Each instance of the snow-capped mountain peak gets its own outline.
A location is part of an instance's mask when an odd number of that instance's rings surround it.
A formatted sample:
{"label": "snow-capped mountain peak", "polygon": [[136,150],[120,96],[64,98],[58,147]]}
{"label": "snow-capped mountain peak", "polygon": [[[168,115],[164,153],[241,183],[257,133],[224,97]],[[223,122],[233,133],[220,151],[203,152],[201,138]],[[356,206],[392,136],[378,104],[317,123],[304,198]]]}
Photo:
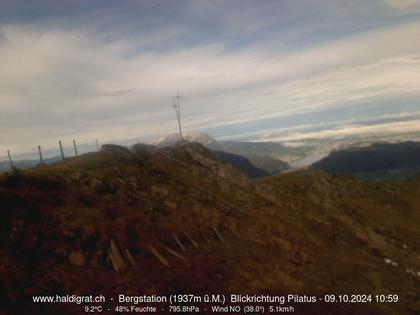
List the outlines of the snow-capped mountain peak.
{"label": "snow-capped mountain peak", "polygon": [[[183,135],[184,140],[190,142],[195,142],[200,143],[208,147],[212,147],[212,149],[221,149],[224,145],[206,133],[196,130],[198,131],[192,131],[188,132]],[[167,147],[175,145],[180,139],[178,132],[158,139],[153,144],[160,147]]]}

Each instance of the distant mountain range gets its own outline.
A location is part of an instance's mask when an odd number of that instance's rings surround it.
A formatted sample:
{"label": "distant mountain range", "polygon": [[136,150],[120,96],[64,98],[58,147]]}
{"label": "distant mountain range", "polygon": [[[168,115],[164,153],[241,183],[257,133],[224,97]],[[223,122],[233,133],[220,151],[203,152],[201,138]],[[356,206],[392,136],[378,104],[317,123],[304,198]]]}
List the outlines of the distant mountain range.
{"label": "distant mountain range", "polygon": [[[286,170],[290,169],[290,165],[281,159],[290,160],[303,158],[307,152],[307,148],[301,147],[287,147],[279,143],[271,142],[246,142],[224,141],[218,141],[207,134],[199,131],[194,131],[183,135],[184,140],[188,142],[199,143],[211,150],[217,152],[219,158],[231,163],[235,163],[238,168],[252,177],[261,177],[252,175],[261,174],[272,175],[280,173]],[[160,148],[167,147],[173,147],[179,140],[178,133],[156,140],[153,144]],[[251,169],[249,163],[259,169],[250,171]]]}
{"label": "distant mountain range", "polygon": [[[241,155],[228,152],[225,145],[219,142],[205,133],[197,132],[187,134],[184,138],[185,142],[195,143],[199,143],[204,145],[213,152],[214,155],[220,160],[233,166],[251,178],[257,178],[279,173],[284,170],[289,168],[288,164],[282,161],[265,156],[251,155],[248,158]],[[136,144],[131,148],[134,150],[153,152],[161,148],[174,147],[179,141],[179,135],[171,135],[151,145],[141,144]],[[40,164],[40,160],[18,160],[13,162],[13,166],[18,169],[26,169],[34,167]],[[0,161],[0,173],[8,171],[11,169],[9,161]],[[62,159],[59,156],[44,160],[44,164],[52,164]],[[69,157],[68,159],[75,158],[73,157]]]}
{"label": "distant mountain range", "polygon": [[[278,142],[258,142],[236,141],[219,141],[204,132],[196,131],[186,133],[183,137],[185,141],[199,143],[211,150],[228,152],[244,156],[250,156],[254,155],[270,157],[278,160],[289,161],[303,158],[313,150],[312,146],[286,146]],[[179,134],[173,134],[159,139],[153,143],[155,145],[159,147],[173,147],[179,140]]]}
{"label": "distant mountain range", "polygon": [[399,143],[378,143],[363,147],[340,150],[331,152],[328,156],[315,163],[310,167],[317,169],[325,171],[330,174],[351,174],[364,179],[400,179],[412,176],[420,171],[420,142],[403,142]]}
{"label": "distant mountain range", "polygon": [[[321,170],[333,175],[348,174],[367,180],[391,180],[408,178],[420,172],[420,142],[410,142],[388,143],[377,143],[371,144],[363,143],[357,144],[353,147],[334,150],[327,156],[309,166],[310,168]],[[185,133],[183,141],[190,143],[200,143],[212,152],[220,160],[233,166],[252,178],[257,178],[275,175],[294,168],[302,168],[326,155],[328,153],[318,154],[319,148],[311,146],[288,146],[275,142],[218,141],[206,133],[198,131]],[[138,147],[142,150],[155,151],[162,148],[171,148],[179,143],[179,134],[173,134],[159,139],[150,145],[138,144],[132,148]],[[39,160],[24,159],[13,161],[14,166],[19,169],[31,168],[39,165]],[[9,161],[0,161],[0,173],[10,170]],[[60,160],[59,156],[43,160],[47,164],[54,163]],[[303,161],[309,157],[316,157],[311,161],[299,166],[296,162]],[[292,166],[286,161],[290,161]]]}
{"label": "distant mountain range", "polygon": [[[200,143],[213,152],[220,159],[233,165],[246,174],[251,177],[260,177],[278,174],[292,167],[287,163],[291,161],[301,160],[313,153],[314,147],[308,146],[292,147],[294,146],[286,146],[276,142],[248,142],[226,141],[219,141],[204,132],[197,131],[193,131],[184,134],[184,141],[191,143]],[[174,134],[161,138],[149,145],[149,149],[153,148],[158,149],[168,147],[174,147],[179,141],[179,134]],[[22,160],[14,159],[13,163],[16,168],[21,169],[33,168],[39,164],[39,159],[33,159],[22,158]],[[0,173],[11,170],[8,160],[0,161]],[[89,144],[83,144],[80,151],[84,153],[95,151],[97,148]],[[49,159],[43,159],[46,164],[53,163],[61,159],[58,155]]]}
{"label": "distant mountain range", "polygon": [[[223,144],[204,132],[197,131],[194,131],[183,134],[183,140],[188,142],[195,143],[199,143],[203,145],[209,149],[215,151],[224,150],[225,148]],[[152,144],[160,148],[167,147],[173,147],[179,142],[180,138],[179,134],[171,134],[157,140]]]}

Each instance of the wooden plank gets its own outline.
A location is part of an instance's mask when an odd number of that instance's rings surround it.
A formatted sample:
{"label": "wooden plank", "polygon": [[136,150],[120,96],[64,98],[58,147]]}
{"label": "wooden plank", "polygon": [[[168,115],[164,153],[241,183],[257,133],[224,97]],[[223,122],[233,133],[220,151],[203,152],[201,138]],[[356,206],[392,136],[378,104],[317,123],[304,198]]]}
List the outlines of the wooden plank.
{"label": "wooden plank", "polygon": [[149,248],[151,252],[158,260],[158,261],[167,267],[170,267],[170,265],[168,261],[153,247],[151,246],[149,246]]}
{"label": "wooden plank", "polygon": [[187,232],[184,232],[184,234],[193,245],[194,246],[198,248],[199,247],[197,243],[193,240]]}
{"label": "wooden plank", "polygon": [[202,236],[204,240],[208,243],[212,242],[210,240],[205,233],[201,233]]}
{"label": "wooden plank", "polygon": [[127,258],[128,258],[128,260],[132,266],[135,266],[136,264],[136,262],[134,258],[131,254],[128,249],[125,249],[125,253]]}
{"label": "wooden plank", "polygon": [[178,253],[176,251],[169,248],[165,246],[164,248],[171,254],[180,259],[186,262],[188,262],[188,261],[185,257]]}
{"label": "wooden plank", "polygon": [[223,241],[224,243],[224,240],[219,232],[216,227],[212,226],[212,228],[216,235],[222,243]]}
{"label": "wooden plank", "polygon": [[116,272],[120,272],[120,268],[113,255],[111,250],[109,248],[108,251],[108,256],[114,269]]}
{"label": "wooden plank", "polygon": [[114,258],[116,263],[121,271],[124,271],[127,267],[127,266],[123,258],[122,254],[119,249],[115,241],[112,238],[110,245],[111,252]]}
{"label": "wooden plank", "polygon": [[177,236],[173,233],[171,234],[174,239],[183,252],[186,252],[186,249],[185,248]]}

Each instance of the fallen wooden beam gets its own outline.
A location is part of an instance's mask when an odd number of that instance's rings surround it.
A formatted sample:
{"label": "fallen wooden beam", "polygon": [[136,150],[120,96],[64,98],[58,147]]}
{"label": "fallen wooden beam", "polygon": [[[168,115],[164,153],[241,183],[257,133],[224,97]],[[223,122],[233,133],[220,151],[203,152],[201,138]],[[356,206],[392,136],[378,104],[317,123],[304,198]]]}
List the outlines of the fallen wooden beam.
{"label": "fallen wooden beam", "polygon": [[115,270],[123,272],[127,267],[127,266],[123,258],[123,255],[119,249],[115,241],[112,239],[110,243],[110,251],[109,251],[111,262],[113,262]]}
{"label": "fallen wooden beam", "polygon": [[201,233],[202,236],[205,241],[209,243],[212,242],[210,240],[205,233]]}
{"label": "fallen wooden beam", "polygon": [[108,251],[108,256],[114,269],[116,272],[120,272],[120,268],[113,255],[111,250],[109,248]]}
{"label": "fallen wooden beam", "polygon": [[216,227],[212,226],[212,228],[216,235],[222,243],[223,241],[224,243],[224,240],[219,232]]}
{"label": "fallen wooden beam", "polygon": [[185,257],[178,253],[176,251],[169,248],[165,246],[164,248],[171,254],[180,259],[186,262],[188,262],[188,261]]}
{"label": "fallen wooden beam", "polygon": [[177,236],[173,233],[171,234],[174,239],[183,252],[186,252],[186,249],[185,248]]}
{"label": "fallen wooden beam", "polygon": [[149,248],[151,252],[158,260],[158,261],[167,267],[170,267],[170,265],[168,261],[153,247],[151,246],[149,246]]}
{"label": "fallen wooden beam", "polygon": [[134,266],[136,265],[136,262],[134,258],[131,254],[128,249],[125,249],[125,253],[129,262],[130,262],[131,266],[135,267]]}
{"label": "fallen wooden beam", "polygon": [[184,232],[184,234],[193,245],[194,246],[198,248],[199,247],[197,243],[193,240],[187,232]]}

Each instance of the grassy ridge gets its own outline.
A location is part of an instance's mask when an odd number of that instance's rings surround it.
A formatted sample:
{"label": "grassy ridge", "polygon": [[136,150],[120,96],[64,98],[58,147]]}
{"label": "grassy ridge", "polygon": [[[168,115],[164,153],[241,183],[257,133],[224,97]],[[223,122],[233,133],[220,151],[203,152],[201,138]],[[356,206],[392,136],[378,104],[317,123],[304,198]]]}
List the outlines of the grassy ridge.
{"label": "grassy ridge", "polygon": [[[22,172],[6,174],[0,178],[1,226],[0,296],[6,303],[0,306],[2,312],[56,314],[78,314],[79,306],[37,305],[30,302],[29,297],[34,294],[102,294],[113,296],[117,291],[129,294],[168,294],[174,292],[207,293],[212,292],[241,293],[303,294],[352,293],[393,293],[401,295],[399,304],[337,305],[299,306],[302,314],[402,314],[414,314],[419,308],[419,276],[407,273],[407,269],[420,271],[419,244],[420,209],[419,178],[397,183],[364,183],[349,177],[330,177],[319,171],[299,171],[255,181],[251,180],[229,165],[218,160],[207,150],[197,144],[187,144],[151,152],[144,148],[132,152],[121,147],[108,147],[101,151]],[[107,251],[113,238],[131,252],[138,264],[123,273],[114,272]],[[170,264],[170,268],[160,264],[150,251],[150,246],[158,250]],[[173,233],[179,236],[187,251],[183,253],[172,237]],[[184,255],[188,263],[168,253],[165,246]],[[223,243],[214,232],[214,227],[221,233]],[[387,259],[397,262],[397,267],[387,264]],[[192,244],[184,232],[199,246]]]}

